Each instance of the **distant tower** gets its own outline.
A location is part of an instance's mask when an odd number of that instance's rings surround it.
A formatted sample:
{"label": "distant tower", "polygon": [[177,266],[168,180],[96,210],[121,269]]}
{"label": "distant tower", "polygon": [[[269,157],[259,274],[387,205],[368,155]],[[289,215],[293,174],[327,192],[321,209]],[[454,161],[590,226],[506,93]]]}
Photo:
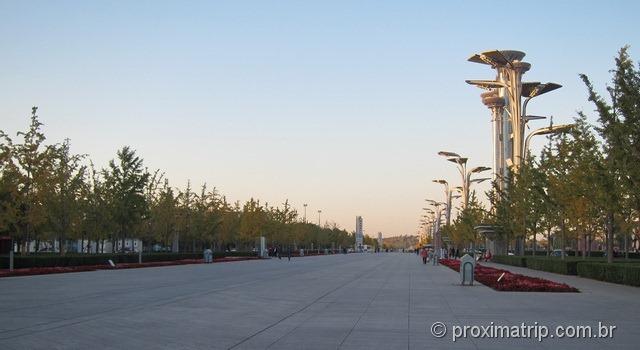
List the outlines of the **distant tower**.
{"label": "distant tower", "polygon": [[383,246],[383,242],[382,233],[380,232],[378,232],[378,246],[379,250],[382,250]]}
{"label": "distant tower", "polygon": [[363,249],[363,243],[364,245],[363,239],[364,235],[363,234],[363,220],[361,216],[357,216],[356,219],[355,241],[355,250],[358,251],[362,251]]}

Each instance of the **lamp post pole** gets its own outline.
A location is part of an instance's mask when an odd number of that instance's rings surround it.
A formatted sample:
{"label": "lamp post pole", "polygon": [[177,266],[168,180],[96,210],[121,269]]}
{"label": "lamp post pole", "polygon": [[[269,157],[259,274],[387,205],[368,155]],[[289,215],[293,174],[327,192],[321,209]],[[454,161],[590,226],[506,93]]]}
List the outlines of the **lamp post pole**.
{"label": "lamp post pole", "polygon": [[307,223],[307,208],[308,204],[304,203],[306,204],[303,204],[304,210],[304,223]]}
{"label": "lamp post pole", "polygon": [[451,210],[452,192],[447,181],[442,179],[437,179],[439,180],[433,180],[433,182],[438,183],[444,185],[445,189],[445,201],[447,208],[445,214],[445,222],[447,226],[449,226],[451,222]]}
{"label": "lamp post pole", "polygon": [[322,225],[320,224],[321,222],[321,216],[322,210],[318,210],[317,213],[318,211],[318,226]]}

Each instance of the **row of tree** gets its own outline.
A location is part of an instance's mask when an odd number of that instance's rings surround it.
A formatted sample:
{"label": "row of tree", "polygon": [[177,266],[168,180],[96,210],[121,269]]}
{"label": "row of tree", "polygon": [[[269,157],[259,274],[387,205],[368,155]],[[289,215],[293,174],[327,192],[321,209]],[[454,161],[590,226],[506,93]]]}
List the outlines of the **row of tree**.
{"label": "row of tree", "polygon": [[[80,251],[92,245],[94,251],[104,252],[106,240],[112,252],[125,247],[125,240],[140,239],[147,251],[153,246],[172,251],[199,251],[205,247],[216,249],[251,249],[255,247],[260,236],[265,236],[270,245],[290,245],[301,248],[335,248],[353,246],[354,235],[332,224],[320,226],[304,222],[286,200],[280,207],[274,207],[253,198],[241,205],[239,201],[231,203],[215,189],[204,185],[196,191],[188,184],[184,190],[174,188],[159,170],[151,172],[143,165],[143,159],[128,147],[123,147],[104,169],[97,170],[86,155],[72,154],[69,139],[59,144],[45,144],[46,139],[34,106],[29,127],[25,132],[18,132],[16,140],[0,130],[0,236],[7,236],[17,243],[18,251],[28,253],[32,248],[36,251],[44,245],[62,247],[58,250],[64,255],[70,241],[82,241]],[[375,240],[365,236],[365,243],[375,245]]]}
{"label": "row of tree", "polygon": [[636,247],[639,238],[640,202],[640,69],[636,68],[628,53],[628,48],[624,47],[619,51],[612,74],[612,82],[607,88],[608,96],[604,97],[598,93],[586,75],[580,76],[587,88],[589,101],[593,103],[598,116],[596,125],[589,124],[586,113],[580,112],[572,129],[566,133],[548,136],[548,143],[538,156],[529,154],[520,170],[507,179],[507,186],[503,190],[496,186],[487,194],[492,207],[488,211],[476,200],[472,200],[468,208],[459,215],[451,227],[446,230],[457,245],[480,240],[473,228],[481,223],[496,225],[503,240],[507,241],[528,240],[531,248],[536,249],[538,237],[544,237],[547,249],[572,247],[577,250],[579,240],[582,254],[588,254],[591,241],[602,241],[607,248],[607,258],[612,261],[614,245],[628,252],[632,246]]}

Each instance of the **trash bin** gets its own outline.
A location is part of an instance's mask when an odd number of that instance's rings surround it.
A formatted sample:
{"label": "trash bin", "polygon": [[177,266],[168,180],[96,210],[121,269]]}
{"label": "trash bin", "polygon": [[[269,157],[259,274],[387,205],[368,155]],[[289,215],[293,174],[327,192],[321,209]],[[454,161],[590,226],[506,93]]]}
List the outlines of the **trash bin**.
{"label": "trash bin", "polygon": [[204,263],[212,263],[213,261],[213,253],[211,249],[206,249],[204,252]]}
{"label": "trash bin", "polygon": [[475,262],[474,258],[467,254],[465,254],[460,260],[460,269],[459,269],[461,280],[461,285],[473,285],[474,276]]}

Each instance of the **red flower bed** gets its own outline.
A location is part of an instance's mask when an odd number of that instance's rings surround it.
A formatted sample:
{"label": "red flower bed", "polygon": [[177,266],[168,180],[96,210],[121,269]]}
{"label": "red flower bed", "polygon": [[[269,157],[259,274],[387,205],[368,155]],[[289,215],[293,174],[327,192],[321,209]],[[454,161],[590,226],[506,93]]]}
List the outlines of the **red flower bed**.
{"label": "red flower bed", "polygon": [[[476,263],[474,274],[475,280],[495,290],[502,291],[540,292],[579,292],[579,290],[564,283],[559,283],[539,278],[527,276],[511,273],[510,271],[483,266]],[[460,260],[448,259],[441,259],[440,263],[454,270],[459,272],[460,264]],[[500,277],[504,272],[504,276]]]}
{"label": "red flower bed", "polygon": [[0,277],[22,276],[37,275],[47,274],[66,273],[75,272],[92,271],[96,270],[95,266],[77,266],[73,267],[52,267],[30,268],[15,269],[14,271],[4,270],[0,270]]}
{"label": "red flower bed", "polygon": [[[50,274],[92,271],[100,270],[123,269],[168,266],[176,265],[197,264],[203,263],[203,259],[186,259],[184,260],[149,262],[144,262],[140,264],[136,263],[120,263],[114,268],[106,264],[102,265],[75,266],[65,267],[50,267],[30,268],[14,269],[14,271],[9,271],[8,269],[0,270],[0,277],[24,276]],[[214,259],[214,263],[231,262],[236,261],[260,259],[257,257],[225,257],[223,258]]]}

